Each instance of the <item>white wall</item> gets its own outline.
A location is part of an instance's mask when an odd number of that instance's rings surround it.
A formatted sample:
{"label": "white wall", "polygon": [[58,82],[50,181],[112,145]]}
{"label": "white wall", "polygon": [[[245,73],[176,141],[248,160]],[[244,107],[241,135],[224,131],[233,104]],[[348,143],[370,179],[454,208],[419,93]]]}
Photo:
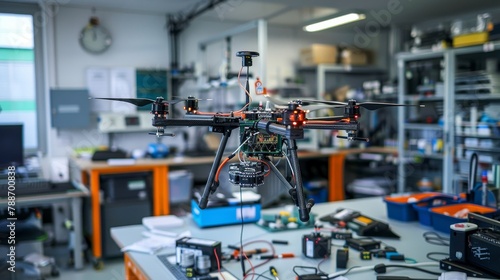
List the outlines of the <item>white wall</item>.
{"label": "white wall", "polygon": [[78,39],[80,31],[87,23],[92,14],[90,10],[70,7],[62,7],[55,20],[55,27],[57,78],[55,86],[64,87],[80,87],[85,86],[85,69],[90,66],[126,66],[146,68],[165,67],[169,66],[169,55],[168,32],[165,27],[167,17],[160,15],[137,14],[129,13],[97,10],[96,15],[101,20],[101,24],[109,30],[113,39],[113,44],[105,53],[95,55],[86,52],[80,47]]}
{"label": "white wall", "polygon": [[[87,53],[81,47],[78,40],[80,31],[87,23],[92,14],[91,10],[64,6],[59,6],[53,19],[53,25],[48,25],[47,28],[52,28],[52,35],[47,45],[53,49],[49,51],[49,68],[51,69],[50,88],[79,88],[86,87],[85,72],[88,67],[96,66],[109,67],[167,68],[169,64],[169,47],[168,32],[166,28],[166,16],[156,14],[139,14],[106,10],[97,10],[95,15],[101,20],[101,24],[109,30],[113,39],[113,45],[104,53],[96,55]],[[82,130],[64,130],[56,131],[52,129],[50,136],[49,151],[52,156],[65,156],[75,147],[85,147],[108,144],[108,136],[98,132],[94,125],[88,129]],[[143,148],[152,140],[150,136],[135,133],[130,135],[124,143],[131,143],[125,149]],[[116,135],[114,139],[118,142],[126,135]],[[132,139],[137,136],[136,142]]]}

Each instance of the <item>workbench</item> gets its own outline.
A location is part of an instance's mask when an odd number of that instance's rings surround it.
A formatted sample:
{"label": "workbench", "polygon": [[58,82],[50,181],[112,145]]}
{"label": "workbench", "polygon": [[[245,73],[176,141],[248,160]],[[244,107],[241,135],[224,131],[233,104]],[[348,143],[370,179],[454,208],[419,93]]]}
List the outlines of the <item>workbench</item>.
{"label": "workbench", "polygon": [[[172,228],[171,231],[180,233],[189,230],[193,238],[201,238],[222,242],[222,252],[230,251],[228,245],[239,247],[241,230],[243,230],[243,243],[256,242],[243,249],[248,250],[265,247],[270,248],[263,242],[270,242],[274,240],[288,240],[288,245],[274,245],[277,254],[291,253],[296,257],[290,258],[273,259],[268,263],[255,269],[255,273],[260,273],[269,278],[273,278],[269,273],[269,266],[273,266],[277,269],[280,279],[295,279],[295,274],[292,270],[292,266],[309,266],[315,268],[319,266],[323,270],[328,273],[345,270],[337,269],[335,253],[340,247],[332,246],[332,255],[325,259],[315,259],[305,257],[302,252],[302,236],[312,233],[312,229],[301,229],[282,232],[269,232],[255,224],[233,225],[211,228],[199,228],[190,216],[184,217],[184,226]],[[339,208],[355,209],[372,218],[389,223],[393,231],[402,237],[398,239],[374,237],[387,245],[395,247],[397,251],[420,263],[433,263],[424,269],[440,272],[437,262],[430,261],[427,257],[427,252],[438,252],[442,254],[433,257],[444,259],[449,250],[447,246],[439,246],[425,242],[423,234],[434,229],[420,224],[416,221],[406,222],[388,219],[382,196],[316,204],[311,211],[319,217],[335,212]],[[150,279],[175,279],[170,271],[162,264],[157,255],[173,254],[176,248],[165,248],[155,254],[151,254],[129,251],[124,254],[125,275],[128,280],[139,279],[143,280]],[[111,235],[120,248],[127,246],[144,238],[142,233],[147,229],[141,225],[128,226],[112,228]],[[347,268],[358,266],[372,266],[379,263],[392,264],[408,264],[403,261],[391,261],[384,258],[374,258],[370,260],[361,260],[359,251],[350,248]],[[401,275],[419,278],[438,278],[421,272],[401,268],[387,268],[387,275]],[[237,261],[226,261],[222,264],[225,269],[238,279],[243,279],[241,264]],[[354,271],[345,276],[349,279],[376,279],[376,274],[373,269],[366,269],[365,271],[359,272]],[[275,213],[283,209],[281,208],[263,210],[263,213]],[[250,260],[254,266],[264,261],[252,257]],[[343,241],[336,240],[331,242],[342,247]],[[302,273],[312,273],[312,270],[299,270]],[[250,265],[246,262],[246,269],[250,269]],[[244,279],[252,279],[251,275]],[[440,233],[444,237],[450,237],[445,235]]]}
{"label": "workbench", "polygon": [[[197,165],[211,165],[215,157],[210,156],[206,157],[180,157],[161,159],[137,159],[134,164],[124,165],[110,165],[104,161],[91,161],[90,159],[70,158],[70,171],[73,184],[84,187],[88,187],[90,192],[92,225],[92,250],[97,266],[101,266],[102,250],[101,246],[102,238],[100,203],[100,175],[139,172],[152,172],[153,180],[153,215],[166,215],[170,213],[169,189],[169,180],[168,176],[169,172],[172,167],[177,167]],[[364,152],[377,153],[395,153],[395,150],[391,148],[372,147],[363,149],[359,148],[335,150],[328,150],[312,152],[307,151],[299,151],[298,155],[299,159],[322,158],[328,157],[328,201],[337,201],[345,199],[344,190],[344,159],[347,154]]]}

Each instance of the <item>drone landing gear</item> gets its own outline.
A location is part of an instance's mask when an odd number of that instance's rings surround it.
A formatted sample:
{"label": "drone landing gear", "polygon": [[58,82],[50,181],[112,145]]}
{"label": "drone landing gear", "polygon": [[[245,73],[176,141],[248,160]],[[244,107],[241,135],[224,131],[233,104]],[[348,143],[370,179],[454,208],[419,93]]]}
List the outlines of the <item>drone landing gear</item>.
{"label": "drone landing gear", "polygon": [[314,204],[314,200],[310,199],[306,205],[305,198],[303,188],[303,184],[302,177],[300,171],[298,158],[297,153],[297,145],[295,139],[288,139],[287,143],[288,149],[288,153],[290,157],[290,164],[294,175],[295,183],[295,188],[291,189],[290,192],[291,195],[299,209],[299,216],[301,221],[305,222],[309,221],[309,213]]}
{"label": "drone landing gear", "polygon": [[231,130],[227,129],[223,131],[222,139],[220,143],[213,163],[201,198],[199,202],[199,207],[204,210],[207,206],[209,196],[217,190],[219,182],[215,182],[215,178],[216,172],[219,167],[226,145],[231,134]]}

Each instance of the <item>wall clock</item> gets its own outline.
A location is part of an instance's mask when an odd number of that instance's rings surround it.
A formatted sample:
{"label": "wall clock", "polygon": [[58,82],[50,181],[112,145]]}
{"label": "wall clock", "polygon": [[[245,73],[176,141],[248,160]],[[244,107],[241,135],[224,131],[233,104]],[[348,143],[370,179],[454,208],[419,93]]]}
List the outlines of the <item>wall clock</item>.
{"label": "wall clock", "polygon": [[97,17],[91,17],[88,24],[81,30],[79,40],[82,47],[88,52],[96,54],[101,53],[107,50],[111,46],[112,42],[111,35],[108,30],[101,26]]}

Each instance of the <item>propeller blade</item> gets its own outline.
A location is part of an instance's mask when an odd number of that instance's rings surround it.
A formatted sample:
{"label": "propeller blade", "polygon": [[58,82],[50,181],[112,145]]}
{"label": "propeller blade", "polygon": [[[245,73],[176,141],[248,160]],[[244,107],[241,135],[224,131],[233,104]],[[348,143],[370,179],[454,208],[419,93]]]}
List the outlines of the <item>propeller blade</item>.
{"label": "propeller blade", "polygon": [[120,101],[130,103],[139,107],[154,103],[156,101],[154,100],[143,98],[89,98],[92,99],[98,99],[105,100]]}
{"label": "propeller blade", "polygon": [[[334,108],[339,108],[344,107],[349,104],[348,103],[336,101],[317,100],[312,100],[304,99],[306,100],[301,100],[303,105],[318,104],[318,103],[322,104],[333,105]],[[332,107],[331,105],[330,108]]]}
{"label": "propeller blade", "polygon": [[425,105],[419,105],[403,104],[391,103],[373,102],[364,102],[362,103],[358,103],[357,105],[364,108],[368,110],[374,110],[386,107],[403,106],[414,106],[425,107]]}

